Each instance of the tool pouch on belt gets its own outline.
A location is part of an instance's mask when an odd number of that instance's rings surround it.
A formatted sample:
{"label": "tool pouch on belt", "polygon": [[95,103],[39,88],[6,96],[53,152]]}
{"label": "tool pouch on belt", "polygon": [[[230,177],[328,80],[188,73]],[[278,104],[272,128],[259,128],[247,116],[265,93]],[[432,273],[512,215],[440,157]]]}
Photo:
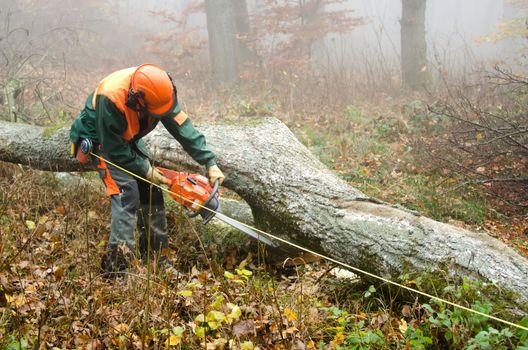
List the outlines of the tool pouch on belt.
{"label": "tool pouch on belt", "polygon": [[90,159],[90,154],[93,149],[93,144],[91,140],[87,139],[82,139],[75,143],[71,143],[70,148],[70,156],[77,159],[81,164],[85,164],[89,163]]}

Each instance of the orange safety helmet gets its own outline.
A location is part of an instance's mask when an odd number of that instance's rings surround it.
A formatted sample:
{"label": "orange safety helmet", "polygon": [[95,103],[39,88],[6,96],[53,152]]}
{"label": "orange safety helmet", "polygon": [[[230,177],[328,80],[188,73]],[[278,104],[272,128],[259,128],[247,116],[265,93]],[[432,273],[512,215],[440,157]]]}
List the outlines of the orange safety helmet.
{"label": "orange safety helmet", "polygon": [[174,116],[179,112],[179,108],[177,98],[177,91],[169,74],[160,67],[153,64],[143,64],[136,69],[132,75],[130,84],[129,93],[126,103],[127,106],[137,111],[146,111],[150,116],[160,118],[167,116]]}

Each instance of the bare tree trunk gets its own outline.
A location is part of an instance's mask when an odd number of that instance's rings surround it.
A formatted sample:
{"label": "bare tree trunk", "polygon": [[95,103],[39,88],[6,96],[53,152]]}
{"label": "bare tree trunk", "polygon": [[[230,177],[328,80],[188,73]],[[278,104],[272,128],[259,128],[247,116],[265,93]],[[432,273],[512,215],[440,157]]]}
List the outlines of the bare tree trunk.
{"label": "bare tree trunk", "polygon": [[[320,19],[324,18],[325,6],[325,1],[319,0],[312,0],[308,1],[299,1],[301,21],[301,26],[309,28],[311,27],[313,31],[317,31],[317,26],[324,26]],[[316,46],[324,47],[324,37],[317,41],[313,38],[308,38],[308,40],[302,38],[298,38],[298,45],[300,46],[301,54],[311,60]]]}
{"label": "bare tree trunk", "polygon": [[14,78],[7,81],[3,89],[3,98],[4,104],[9,116],[9,120],[12,122],[17,122],[17,104],[16,99],[17,95],[21,92],[20,81]]}
{"label": "bare tree trunk", "polygon": [[[219,165],[227,175],[224,185],[239,194],[251,207],[256,224],[264,230],[372,273],[396,279],[404,272],[439,270],[442,265],[448,265],[450,273],[492,283],[511,293],[504,293],[505,303],[518,310],[528,310],[528,260],[503,243],[483,233],[476,233],[435,221],[398,207],[385,204],[368,197],[333,174],[300,143],[286,126],[276,119],[269,118],[246,125],[203,125],[198,127],[206,136],[209,146],[216,152]],[[37,169],[67,171],[83,169],[68,157],[68,130],[63,129],[48,137],[43,136],[44,129],[36,126],[0,122],[0,160],[31,165]],[[177,142],[163,129],[158,128],[145,138],[154,156],[165,167],[196,172],[200,168],[185,153]]]}
{"label": "bare tree trunk", "polygon": [[235,15],[236,35],[237,44],[238,48],[238,61],[239,66],[251,61],[254,61],[256,57],[255,53],[249,49],[248,44],[248,38],[250,34],[250,30],[249,13],[247,4],[247,0],[233,0],[234,11]]}
{"label": "bare tree trunk", "polygon": [[213,83],[216,85],[227,84],[231,84],[237,80],[241,65],[252,57],[251,52],[248,47],[245,40],[249,32],[249,21],[248,10],[246,0],[206,0],[207,30],[208,28],[210,60],[211,64]]}
{"label": "bare tree trunk", "polygon": [[425,20],[426,0],[402,0],[401,38],[401,53],[402,79],[404,87],[414,90],[423,89],[429,79],[429,73],[427,67],[427,49],[425,35]]}

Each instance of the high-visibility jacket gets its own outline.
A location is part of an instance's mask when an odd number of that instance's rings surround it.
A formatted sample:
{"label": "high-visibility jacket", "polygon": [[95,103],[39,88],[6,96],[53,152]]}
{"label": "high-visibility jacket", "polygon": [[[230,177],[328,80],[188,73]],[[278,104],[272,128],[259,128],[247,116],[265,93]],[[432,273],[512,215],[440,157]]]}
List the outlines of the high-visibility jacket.
{"label": "high-visibility jacket", "polygon": [[75,143],[82,138],[88,138],[100,146],[109,159],[111,161],[141,176],[145,176],[148,170],[149,164],[146,158],[148,152],[141,139],[156,127],[160,120],[169,132],[183,147],[188,154],[201,165],[211,166],[215,164],[214,153],[207,147],[205,137],[199,131],[195,129],[187,115],[180,108],[178,104],[174,110],[173,114],[159,119],[149,116],[140,119],[139,113],[128,107],[125,104],[129,89],[131,76],[136,68],[134,67],[114,72],[102,80],[94,92],[87,99],[84,108],[74,121],[70,131],[70,140]]}

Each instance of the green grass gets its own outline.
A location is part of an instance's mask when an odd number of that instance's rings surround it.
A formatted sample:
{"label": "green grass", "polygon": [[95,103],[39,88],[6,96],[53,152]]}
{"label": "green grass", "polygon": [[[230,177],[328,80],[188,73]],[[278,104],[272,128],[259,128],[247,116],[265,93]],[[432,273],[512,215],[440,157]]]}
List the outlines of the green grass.
{"label": "green grass", "polygon": [[[170,247],[168,257],[181,273],[177,276],[163,271],[152,272],[150,284],[145,283],[146,266],[139,261],[131,266],[124,280],[101,279],[99,262],[105,246],[99,243],[108,235],[109,209],[108,198],[98,188],[99,180],[73,187],[53,180],[54,176],[25,170],[19,173],[15,182],[0,177],[0,185],[19,195],[4,199],[11,214],[1,218],[0,228],[8,245],[0,247],[0,263],[10,267],[2,271],[2,284],[10,288],[0,286],[0,300],[4,315],[0,320],[0,349],[36,349],[47,341],[47,347],[85,348],[92,339],[101,347],[136,348],[142,338],[148,348],[178,348],[178,342],[186,348],[214,347],[216,343],[232,341],[236,349],[272,348],[294,348],[294,341],[301,340],[307,349],[427,349],[464,348],[473,344],[475,349],[504,348],[505,344],[528,346],[528,333],[506,328],[501,325],[429,300],[418,300],[386,286],[338,280],[328,274],[330,266],[324,263],[285,268],[262,264],[255,249],[241,249],[241,240],[217,242],[219,234],[213,225],[198,229],[182,215],[173,201],[167,201],[168,213]],[[439,296],[499,315],[502,309],[497,304],[501,299],[508,300],[503,293],[490,302],[486,287],[469,281],[458,280],[447,272],[446,266],[442,266],[434,273],[402,276],[401,283],[429,291],[436,291]],[[44,230],[29,229],[23,220],[32,220]],[[151,294],[148,299],[144,297],[147,285]],[[97,330],[88,338],[84,336],[91,329]],[[367,178],[375,184],[376,176]],[[72,321],[81,328],[72,328]],[[57,298],[43,304],[47,298]],[[528,321],[516,319],[525,325]]]}
{"label": "green grass", "polygon": [[488,208],[485,198],[471,188],[463,188],[452,190],[453,185],[463,180],[444,177],[431,167],[427,167],[427,162],[413,144],[401,140],[411,140],[415,133],[427,130],[442,130],[444,122],[441,117],[431,116],[419,100],[404,106],[402,114],[389,114],[376,117],[367,115],[355,106],[348,106],[340,117],[330,122],[328,127],[321,127],[308,123],[295,130],[300,140],[316,154],[323,163],[336,171],[353,186],[358,188],[368,195],[418,211],[425,215],[441,221],[456,220],[471,224],[481,225],[493,212]]}

